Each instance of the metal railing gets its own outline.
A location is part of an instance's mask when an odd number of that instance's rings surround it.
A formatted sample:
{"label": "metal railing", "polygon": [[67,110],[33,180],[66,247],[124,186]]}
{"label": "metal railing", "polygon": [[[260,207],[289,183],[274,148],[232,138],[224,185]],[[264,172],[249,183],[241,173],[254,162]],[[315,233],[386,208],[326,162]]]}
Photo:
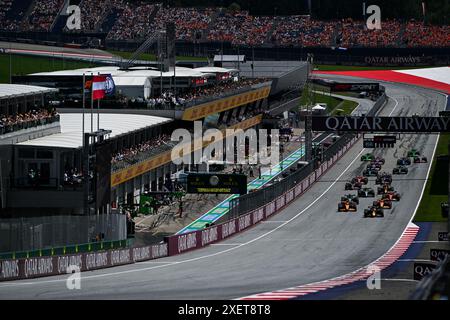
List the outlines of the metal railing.
{"label": "metal railing", "polygon": [[59,114],[54,116],[43,119],[28,121],[11,125],[2,125],[0,122],[0,135],[1,135],[18,131],[26,129],[33,128],[44,125],[47,125],[56,122],[60,122],[60,118]]}
{"label": "metal railing", "polygon": [[299,169],[293,168],[294,171],[282,180],[267,187],[242,196],[232,200],[230,203],[230,209],[229,214],[225,216],[225,220],[220,222],[233,219],[237,217],[248,213],[273,201],[294,187],[317,169],[320,164],[333,158],[349,141],[356,136],[353,134],[345,134],[332,145],[324,151],[321,159],[316,158],[307,165]]}

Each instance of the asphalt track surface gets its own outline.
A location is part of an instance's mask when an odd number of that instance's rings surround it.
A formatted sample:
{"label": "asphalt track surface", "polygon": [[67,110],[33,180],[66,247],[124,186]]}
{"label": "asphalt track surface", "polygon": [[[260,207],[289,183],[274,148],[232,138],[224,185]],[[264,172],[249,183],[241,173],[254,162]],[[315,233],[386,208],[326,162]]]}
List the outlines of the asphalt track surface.
{"label": "asphalt track surface", "polygon": [[[324,280],[343,275],[369,264],[381,256],[392,247],[410,221],[417,206],[430,164],[411,165],[409,175],[394,178],[393,185],[402,195],[402,199],[383,219],[363,219],[363,209],[369,206],[374,199],[362,199],[357,213],[337,213],[337,205],[340,197],[345,194],[344,185],[347,180],[361,173],[365,166],[360,160],[361,155],[370,150],[363,150],[361,140],[326,174],[305,194],[279,214],[239,235],[233,237],[217,245],[177,256],[108,269],[82,273],[81,290],[67,290],[65,276],[0,283],[0,299],[208,299],[232,299]],[[410,116],[416,113],[423,115],[435,115],[445,107],[445,97],[435,92],[408,86],[387,84],[387,93],[390,98],[380,115]],[[416,148],[431,159],[437,140],[437,135],[404,135],[394,149],[376,149],[374,153],[387,159],[383,170],[391,171],[396,164],[397,158],[403,157],[410,148]],[[375,185],[372,177],[370,186]]]}

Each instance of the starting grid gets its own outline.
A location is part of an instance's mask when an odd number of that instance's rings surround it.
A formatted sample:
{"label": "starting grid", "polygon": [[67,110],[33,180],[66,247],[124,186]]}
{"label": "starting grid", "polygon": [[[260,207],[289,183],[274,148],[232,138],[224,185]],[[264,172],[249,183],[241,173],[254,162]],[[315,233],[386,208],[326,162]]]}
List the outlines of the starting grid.
{"label": "starting grid", "polygon": [[[273,166],[261,174],[261,178],[256,178],[246,186],[249,191],[260,189],[278,176],[289,167],[300,160],[305,154],[305,147],[303,146],[297,150],[279,163]],[[234,199],[238,198],[239,194],[234,194],[223,201],[186,227],[175,233],[178,235],[201,230],[205,228],[207,224],[214,223],[229,212],[230,202]]]}

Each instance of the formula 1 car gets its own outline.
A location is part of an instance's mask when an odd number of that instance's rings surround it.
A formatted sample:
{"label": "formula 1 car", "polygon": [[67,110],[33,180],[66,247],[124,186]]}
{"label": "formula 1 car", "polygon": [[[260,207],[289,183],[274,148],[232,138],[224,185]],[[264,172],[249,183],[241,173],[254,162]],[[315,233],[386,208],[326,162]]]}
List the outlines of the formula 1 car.
{"label": "formula 1 car", "polygon": [[380,199],[373,202],[373,206],[378,208],[385,209],[392,209],[392,202],[388,200],[387,200]]}
{"label": "formula 1 car", "polygon": [[400,166],[407,166],[411,165],[411,160],[408,158],[402,158],[397,160],[397,165]]}
{"label": "formula 1 car", "polygon": [[367,209],[364,210],[364,218],[369,218],[384,217],[384,212],[382,209],[375,207],[372,206]]}
{"label": "formula 1 car", "polygon": [[366,162],[371,161],[375,159],[374,155],[370,153],[368,153],[366,154],[361,157],[361,161]]}
{"label": "formula 1 car", "polygon": [[374,177],[378,176],[378,172],[380,171],[372,169],[371,169],[367,169],[363,171],[363,176],[368,177]]}
{"label": "formula 1 car", "polygon": [[400,201],[401,197],[399,193],[394,191],[390,191],[390,192],[385,193],[382,198],[384,200],[392,202],[393,201]]}
{"label": "formula 1 car", "polygon": [[360,176],[356,176],[358,177],[353,178],[351,181],[352,184],[359,183],[364,184],[362,185],[366,185],[368,182],[368,178],[366,177]]}
{"label": "formula 1 car", "polygon": [[341,201],[338,205],[338,212],[355,212],[357,211],[357,207],[356,203],[352,202],[348,200],[344,201]]}
{"label": "formula 1 car", "polygon": [[358,182],[354,183],[350,182],[347,182],[345,185],[345,189],[346,191],[351,190],[360,190],[362,187],[362,183]]}
{"label": "formula 1 car", "polygon": [[378,186],[377,193],[379,195],[383,195],[389,192],[395,191],[394,190],[394,188],[389,184],[385,183],[383,186],[379,187]]}
{"label": "formula 1 car", "polygon": [[399,166],[393,169],[393,174],[395,175],[408,174],[408,168],[404,166]]}
{"label": "formula 1 car", "polygon": [[408,152],[407,157],[413,158],[418,157],[420,156],[420,152],[419,151],[415,149],[412,149]]}
{"label": "formula 1 car", "polygon": [[364,198],[375,197],[375,191],[373,189],[369,188],[363,188],[358,191],[358,197]]}
{"label": "formula 1 car", "polygon": [[371,161],[374,163],[378,163],[376,164],[384,165],[385,163],[385,159],[380,157],[377,157],[373,160]]}
{"label": "formula 1 car", "polygon": [[380,174],[379,173],[375,181],[376,185],[391,184],[392,182],[392,175],[384,172]]}
{"label": "formula 1 car", "polygon": [[379,164],[373,163],[371,163],[367,165],[366,170],[373,170],[378,172],[379,171],[380,171],[382,166]]}
{"label": "formula 1 car", "polygon": [[415,164],[420,163],[427,163],[428,161],[427,157],[414,157],[414,160],[413,161]]}
{"label": "formula 1 car", "polygon": [[358,205],[359,205],[359,199],[357,195],[347,194],[349,195],[343,195],[345,196],[341,197],[341,203],[345,202],[347,201],[352,202]]}

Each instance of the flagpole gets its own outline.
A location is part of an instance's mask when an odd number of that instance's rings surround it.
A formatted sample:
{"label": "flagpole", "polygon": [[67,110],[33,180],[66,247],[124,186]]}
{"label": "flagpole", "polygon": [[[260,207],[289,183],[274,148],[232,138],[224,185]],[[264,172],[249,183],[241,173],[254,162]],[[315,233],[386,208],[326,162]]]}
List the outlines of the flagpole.
{"label": "flagpole", "polygon": [[92,72],[91,74],[92,78],[91,95],[91,133],[93,133],[93,116],[94,100],[94,77]]}
{"label": "flagpole", "polygon": [[85,146],[84,141],[85,121],[85,99],[86,101],[85,94],[85,82],[86,84],[85,77],[85,73],[83,73],[83,77],[82,92],[82,129],[82,139],[83,151]]}
{"label": "flagpole", "polygon": [[[100,99],[98,99],[97,102],[98,102],[97,105],[97,131],[101,130],[100,129],[99,124],[100,126],[100,119],[99,121],[100,115],[100,111],[99,113],[100,107]],[[97,74],[100,75],[100,73]]]}

